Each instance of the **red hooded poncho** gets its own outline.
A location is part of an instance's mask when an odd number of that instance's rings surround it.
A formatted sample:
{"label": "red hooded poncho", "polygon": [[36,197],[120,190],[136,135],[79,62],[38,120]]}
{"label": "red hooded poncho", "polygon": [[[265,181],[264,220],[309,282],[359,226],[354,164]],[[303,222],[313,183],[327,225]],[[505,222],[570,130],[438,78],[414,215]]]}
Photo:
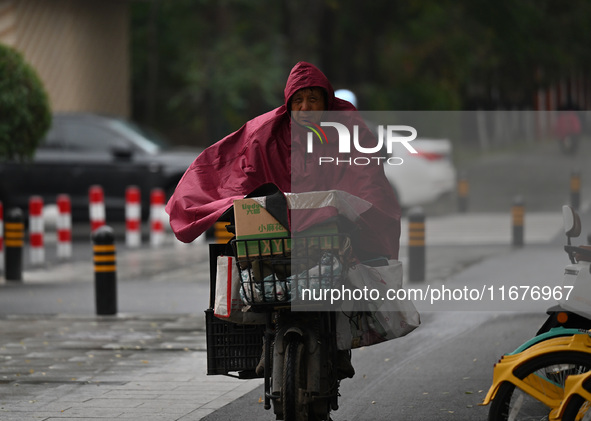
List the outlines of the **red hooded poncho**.
{"label": "red hooded poncho", "polygon": [[300,142],[301,136],[295,136],[292,146],[291,121],[288,108],[289,100],[296,91],[308,87],[321,87],[327,92],[327,110],[332,111],[355,111],[355,107],[347,101],[335,98],[333,88],[324,74],[317,67],[305,62],[300,62],[294,66],[288,78],[284,92],[285,104],[248,122],[238,130],[203,151],[186,171],[166,207],[174,233],[180,241],[191,242],[215,223],[222,214],[232,205],[234,200],[242,198],[264,184],[274,183],[282,192],[342,190],[364,199],[372,204],[372,208],[363,214],[359,223],[367,252],[397,258],[398,254],[400,230],[400,208],[381,166],[351,166],[341,165],[319,175],[318,168],[306,161],[304,141]]}

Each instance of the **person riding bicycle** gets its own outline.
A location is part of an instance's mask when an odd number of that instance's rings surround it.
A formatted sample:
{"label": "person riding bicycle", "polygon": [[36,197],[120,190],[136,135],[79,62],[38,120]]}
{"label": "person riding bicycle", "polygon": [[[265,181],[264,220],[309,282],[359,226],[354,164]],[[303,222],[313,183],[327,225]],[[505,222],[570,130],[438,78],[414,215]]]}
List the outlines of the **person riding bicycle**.
{"label": "person riding bicycle", "polygon": [[172,229],[178,239],[183,242],[191,242],[214,224],[227,209],[231,207],[235,199],[240,199],[265,184],[274,183],[282,192],[309,191],[342,190],[366,200],[373,205],[363,216],[359,224],[366,240],[367,252],[393,259],[398,259],[400,228],[400,206],[381,166],[376,165],[354,166],[333,166],[330,171],[319,174],[319,169],[305,161],[305,140],[292,144],[291,127],[300,123],[291,119],[291,111],[334,111],[353,112],[357,110],[351,103],[335,97],[331,83],[319,69],[310,63],[298,62],[291,71],[284,91],[285,103],[279,107],[249,121],[238,130],[204,150],[187,169],[166,206]]}
{"label": "person riding bicycle", "polygon": [[[215,223],[233,204],[233,200],[240,199],[265,185],[274,184],[282,193],[336,190],[341,190],[365,200],[373,206],[356,221],[362,248],[354,251],[361,261],[368,257],[379,256],[391,259],[398,259],[401,210],[392,188],[386,178],[382,167],[378,165],[344,165],[320,168],[312,163],[306,152],[306,140],[304,131],[299,129],[313,123],[316,114],[309,112],[328,111],[356,112],[356,107],[349,102],[335,97],[333,88],[327,77],[315,66],[306,62],[299,62],[291,70],[284,91],[285,103],[279,107],[249,121],[238,130],[209,147],[199,155],[185,173],[166,207],[173,232],[180,241],[191,242]],[[358,141],[375,147],[375,140],[370,131],[362,129]],[[351,367],[345,377],[352,377],[354,371]]]}
{"label": "person riding bicycle", "polygon": [[574,105],[572,101],[569,100],[566,104],[558,108],[554,130],[557,138],[565,152],[574,153],[577,151],[582,131],[582,126],[580,118],[577,111],[578,107]]}

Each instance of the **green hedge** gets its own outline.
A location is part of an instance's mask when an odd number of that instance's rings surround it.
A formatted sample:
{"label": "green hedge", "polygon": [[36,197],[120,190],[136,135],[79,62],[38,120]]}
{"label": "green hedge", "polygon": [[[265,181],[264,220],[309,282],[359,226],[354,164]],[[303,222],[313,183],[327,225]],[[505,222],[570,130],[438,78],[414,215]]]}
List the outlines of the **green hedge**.
{"label": "green hedge", "polygon": [[32,157],[39,143],[51,125],[51,111],[47,94],[42,83],[33,67],[26,63],[21,53],[0,43],[0,158],[6,159],[17,159],[21,160]]}

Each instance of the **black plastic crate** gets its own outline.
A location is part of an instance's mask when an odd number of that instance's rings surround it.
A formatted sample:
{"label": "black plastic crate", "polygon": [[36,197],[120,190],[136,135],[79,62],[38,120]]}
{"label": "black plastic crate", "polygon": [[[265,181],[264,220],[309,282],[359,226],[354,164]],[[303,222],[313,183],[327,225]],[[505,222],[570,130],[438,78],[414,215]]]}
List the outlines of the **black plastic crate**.
{"label": "black plastic crate", "polygon": [[207,368],[207,375],[226,375],[231,372],[239,372],[238,377],[245,378],[257,377],[254,371],[260,359],[262,352],[264,329],[265,325],[244,325],[227,322],[214,316],[212,309],[206,309]]}

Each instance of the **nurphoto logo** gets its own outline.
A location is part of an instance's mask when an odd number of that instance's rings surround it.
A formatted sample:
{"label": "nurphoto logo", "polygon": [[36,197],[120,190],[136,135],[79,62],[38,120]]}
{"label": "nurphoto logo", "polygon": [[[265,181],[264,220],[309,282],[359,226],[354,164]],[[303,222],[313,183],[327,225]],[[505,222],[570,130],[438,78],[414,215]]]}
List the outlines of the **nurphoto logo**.
{"label": "nurphoto logo", "polygon": [[[399,165],[403,164],[403,158],[392,156],[394,143],[400,143],[412,154],[418,153],[409,142],[417,138],[417,132],[415,128],[411,126],[401,125],[377,125],[377,142],[375,146],[362,146],[359,141],[359,126],[354,124],[352,128],[353,134],[346,125],[336,122],[320,122],[320,125],[313,123],[305,126],[310,130],[307,134],[307,153],[312,153],[314,148],[314,137],[318,138],[321,145],[328,144],[328,137],[323,127],[329,127],[335,129],[338,135],[338,150],[339,154],[351,154],[351,143],[357,152],[374,156],[359,156],[349,158],[345,158],[332,156],[325,156],[319,157],[319,165],[333,164],[334,165],[359,165],[363,166],[372,164],[376,165]],[[386,148],[387,156],[376,156],[373,154],[379,154],[384,148],[384,144]]]}

